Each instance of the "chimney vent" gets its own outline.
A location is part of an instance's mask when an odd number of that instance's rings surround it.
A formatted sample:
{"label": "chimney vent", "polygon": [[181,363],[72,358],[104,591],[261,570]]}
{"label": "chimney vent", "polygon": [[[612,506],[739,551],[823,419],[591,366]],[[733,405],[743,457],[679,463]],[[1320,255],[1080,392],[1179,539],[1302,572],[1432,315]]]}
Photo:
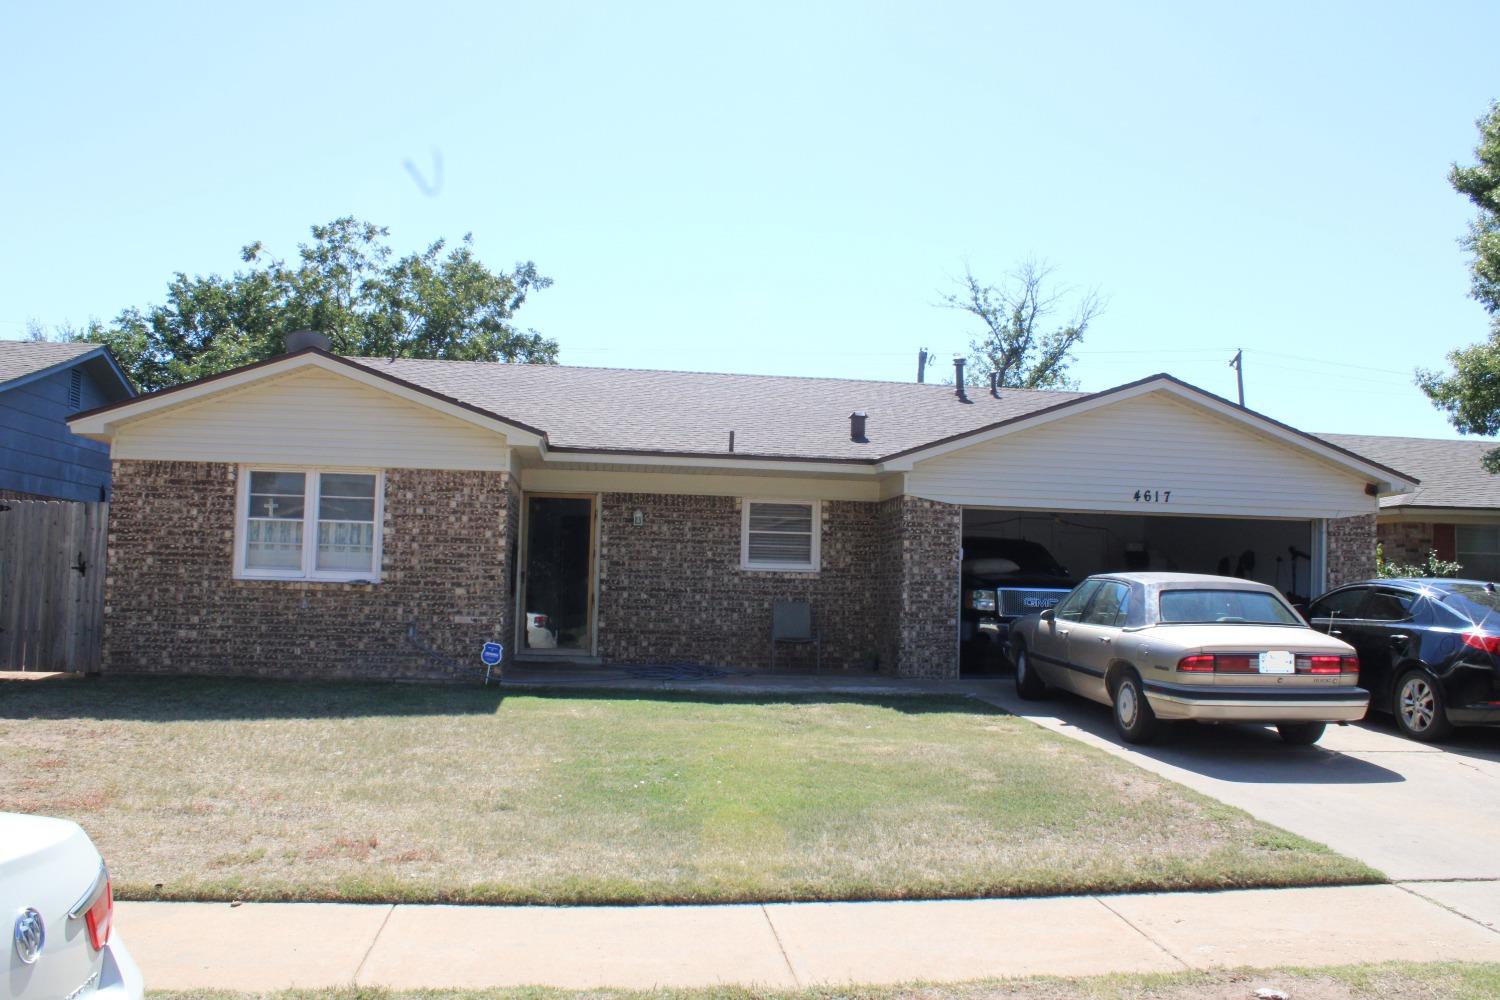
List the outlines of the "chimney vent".
{"label": "chimney vent", "polygon": [[866,430],[867,413],[863,411],[855,411],[850,414],[850,436],[852,441],[860,443],[867,443]]}
{"label": "chimney vent", "polygon": [[917,383],[921,384],[925,382],[925,370],[928,359],[928,351],[924,348],[919,350],[918,360]]}
{"label": "chimney vent", "polygon": [[290,354],[309,348],[315,348],[324,352],[331,352],[331,343],[328,337],[316,330],[300,330],[288,334],[285,339],[285,353]]}
{"label": "chimney vent", "polygon": [[965,359],[961,356],[955,356],[953,360],[955,373],[954,377],[955,381],[955,395],[962,402],[971,402],[966,394],[964,381],[965,363]]}
{"label": "chimney vent", "polygon": [[996,399],[1000,398],[1000,385],[1001,373],[998,371],[992,371],[990,374],[990,394]]}

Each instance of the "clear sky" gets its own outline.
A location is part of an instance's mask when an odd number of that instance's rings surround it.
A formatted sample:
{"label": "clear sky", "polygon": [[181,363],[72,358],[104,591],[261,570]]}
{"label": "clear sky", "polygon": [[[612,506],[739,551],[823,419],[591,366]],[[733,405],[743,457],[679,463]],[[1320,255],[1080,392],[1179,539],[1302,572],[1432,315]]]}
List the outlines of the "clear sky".
{"label": "clear sky", "polygon": [[172,272],[230,272],[251,240],[288,255],[312,224],[348,214],[386,224],[401,251],[472,230],[481,257],[496,268],[529,257],[557,284],[527,302],[521,321],[560,341],[563,363],[910,380],[919,346],[937,354],[939,376],[973,332],[963,316],[934,305],[965,267],[996,280],[1027,255],[1053,263],[1061,281],[1108,297],[1074,368],[1083,388],[1097,390],[1162,370],[1232,397],[1231,350],[1246,348],[1247,404],[1307,430],[1450,436],[1454,433],[1411,384],[1410,371],[1486,334],[1457,240],[1472,213],[1444,178],[1451,162],[1472,160],[1476,119],[1500,93],[1500,3],[1437,4],[855,3],[654,4],[7,4],[0,39],[4,150],[0,165],[0,336],[21,337],[27,320],[73,323],[160,301]]}

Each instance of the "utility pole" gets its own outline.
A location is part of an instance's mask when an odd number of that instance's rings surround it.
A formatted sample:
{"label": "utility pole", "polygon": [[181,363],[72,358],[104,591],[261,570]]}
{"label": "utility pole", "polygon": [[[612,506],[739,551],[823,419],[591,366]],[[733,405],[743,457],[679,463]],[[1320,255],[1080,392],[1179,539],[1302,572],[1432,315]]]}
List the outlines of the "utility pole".
{"label": "utility pole", "polygon": [[1242,349],[1237,349],[1236,353],[1233,359],[1229,362],[1229,366],[1235,369],[1237,374],[1238,397],[1239,405],[1243,408],[1245,404],[1242,355],[1243,353]]}
{"label": "utility pole", "polygon": [[918,354],[917,383],[925,383],[925,371],[929,355],[927,349],[921,348]]}

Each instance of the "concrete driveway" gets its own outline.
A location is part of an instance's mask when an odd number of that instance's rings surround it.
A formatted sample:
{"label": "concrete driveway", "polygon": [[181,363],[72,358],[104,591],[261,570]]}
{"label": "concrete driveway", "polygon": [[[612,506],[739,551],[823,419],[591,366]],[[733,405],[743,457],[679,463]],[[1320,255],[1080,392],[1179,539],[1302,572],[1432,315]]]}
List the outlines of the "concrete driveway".
{"label": "concrete driveway", "polygon": [[1109,708],[1063,693],[1035,703],[1018,699],[1011,684],[989,685],[981,697],[1036,724],[1089,744],[1369,864],[1403,886],[1489,926],[1500,927],[1500,730],[1466,730],[1444,745],[1428,746],[1403,739],[1384,717],[1345,727],[1331,726],[1319,745],[1302,749],[1283,744],[1272,728],[1243,726],[1181,726],[1157,744],[1141,748],[1124,744],[1115,733]]}

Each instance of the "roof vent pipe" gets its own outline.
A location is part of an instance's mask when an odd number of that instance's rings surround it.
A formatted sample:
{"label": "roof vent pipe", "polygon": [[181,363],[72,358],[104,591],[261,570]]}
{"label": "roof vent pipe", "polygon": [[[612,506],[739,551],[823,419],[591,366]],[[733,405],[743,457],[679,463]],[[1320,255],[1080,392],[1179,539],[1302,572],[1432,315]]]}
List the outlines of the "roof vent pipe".
{"label": "roof vent pipe", "polygon": [[919,350],[918,358],[917,383],[921,384],[925,382],[925,370],[928,359],[928,351],[924,348]]}
{"label": "roof vent pipe", "polygon": [[866,430],[867,413],[863,411],[855,411],[850,414],[850,437],[852,441],[859,443],[867,443]]}
{"label": "roof vent pipe", "polygon": [[292,354],[310,348],[315,348],[324,352],[331,352],[331,343],[328,337],[316,330],[305,329],[289,333],[285,338],[285,354]]}
{"label": "roof vent pipe", "polygon": [[962,402],[971,402],[966,394],[964,381],[965,359],[961,356],[955,356],[953,360],[954,366],[955,395]]}
{"label": "roof vent pipe", "polygon": [[992,371],[990,374],[990,394],[996,399],[1000,398],[1000,385],[1001,373],[998,371]]}

